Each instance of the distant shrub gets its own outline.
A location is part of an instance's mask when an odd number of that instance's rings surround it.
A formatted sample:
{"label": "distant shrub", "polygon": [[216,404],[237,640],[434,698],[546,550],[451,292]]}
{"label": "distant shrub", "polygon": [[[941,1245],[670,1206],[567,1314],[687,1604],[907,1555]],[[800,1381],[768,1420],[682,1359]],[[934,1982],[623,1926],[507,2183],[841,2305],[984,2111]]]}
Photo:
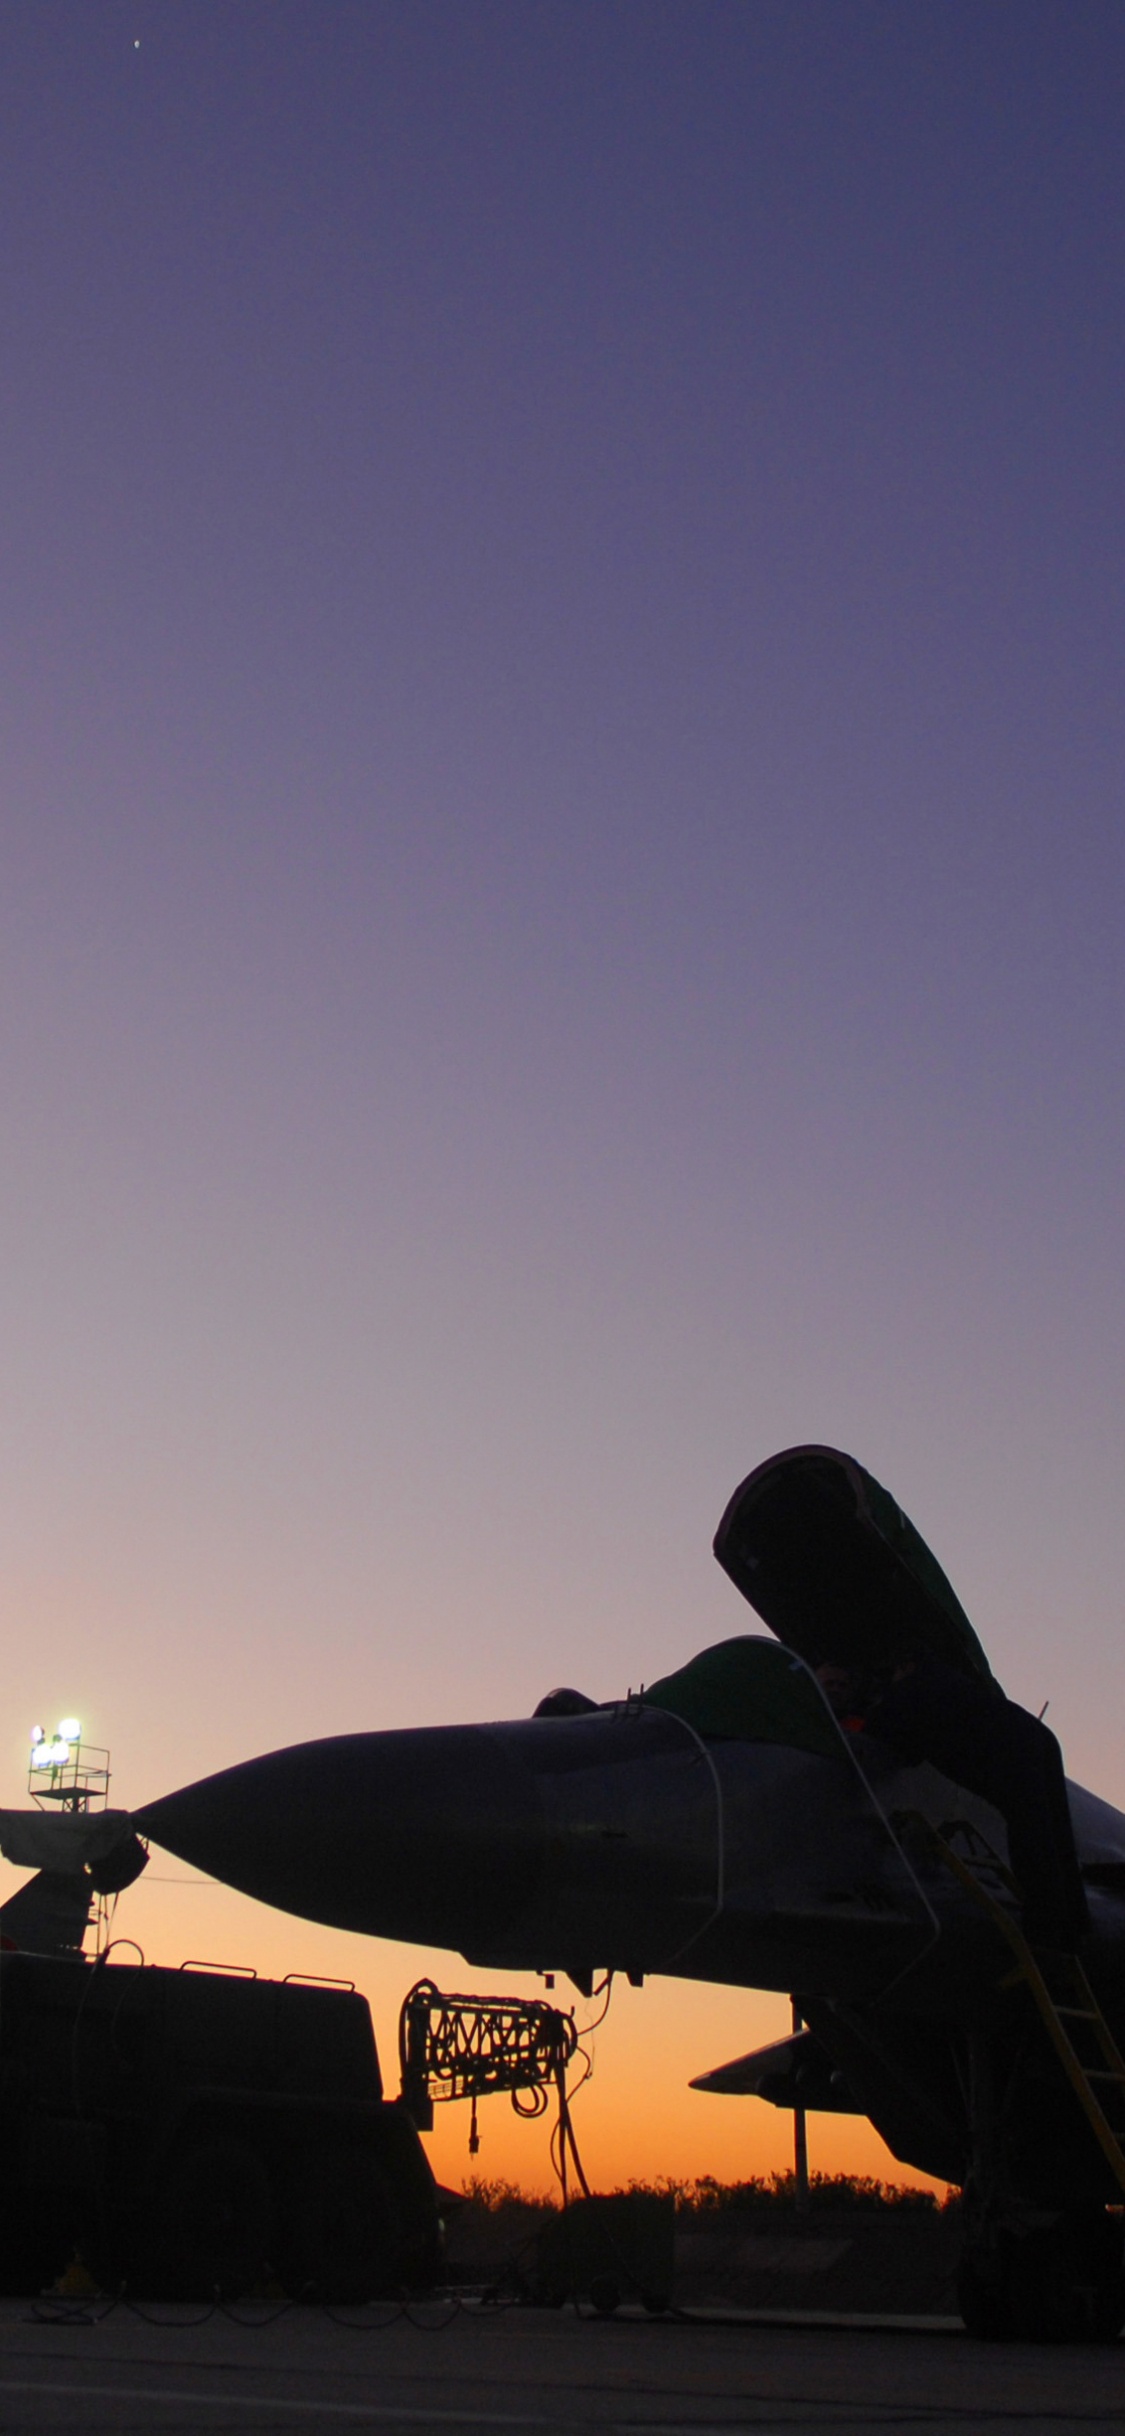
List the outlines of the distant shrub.
{"label": "distant shrub", "polygon": [[[796,2175],[790,2171],[728,2183],[708,2175],[682,2181],[660,2176],[650,2183],[630,2181],[629,2190],[674,2197],[680,2212],[698,2215],[720,2212],[731,2208],[790,2209],[797,2203]],[[812,2173],[809,2182],[809,2203],[812,2208],[902,2209],[926,2212],[935,2210],[938,2204],[934,2192],[909,2185],[891,2184],[866,2175]]]}
{"label": "distant shrub", "polygon": [[474,2175],[462,2181],[461,2189],[466,2203],[489,2215],[498,2215],[516,2209],[541,2213],[548,2213],[557,2210],[558,2202],[554,2195],[538,2191],[527,2191],[521,2186],[502,2177],[490,2178]]}
{"label": "distant shrub", "polygon": [[[791,2171],[726,2183],[712,2176],[689,2178],[658,2176],[651,2180],[633,2179],[616,2191],[674,2200],[679,2213],[702,2216],[733,2209],[791,2210],[796,2204],[796,2177]],[[926,2213],[957,2206],[960,2194],[950,2189],[942,2202],[931,2190],[885,2182],[872,2176],[814,2173],[810,2176],[809,2201],[813,2209],[902,2210]],[[517,2210],[547,2213],[558,2208],[558,2196],[528,2190],[505,2179],[473,2176],[461,2184],[466,2201],[490,2216]]]}

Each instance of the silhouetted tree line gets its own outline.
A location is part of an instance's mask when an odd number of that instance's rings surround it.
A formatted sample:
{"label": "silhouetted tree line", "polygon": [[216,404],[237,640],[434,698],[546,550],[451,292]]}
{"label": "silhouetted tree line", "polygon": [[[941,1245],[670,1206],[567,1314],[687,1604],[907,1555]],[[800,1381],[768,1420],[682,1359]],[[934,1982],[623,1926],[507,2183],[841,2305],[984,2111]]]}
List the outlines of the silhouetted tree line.
{"label": "silhouetted tree line", "polygon": [[[796,2177],[791,2170],[727,2183],[709,2175],[684,2179],[661,2175],[652,2180],[631,2179],[613,2190],[674,2199],[679,2213],[700,2216],[730,2210],[794,2211],[797,2205]],[[885,2182],[869,2175],[812,2173],[809,2182],[809,2204],[812,2209],[933,2212],[958,2206],[959,2192],[949,2189],[941,2202],[932,2190]],[[473,2176],[461,2184],[466,2203],[493,2217],[509,2211],[542,2216],[557,2210],[558,2197],[526,2189],[506,2179]]]}

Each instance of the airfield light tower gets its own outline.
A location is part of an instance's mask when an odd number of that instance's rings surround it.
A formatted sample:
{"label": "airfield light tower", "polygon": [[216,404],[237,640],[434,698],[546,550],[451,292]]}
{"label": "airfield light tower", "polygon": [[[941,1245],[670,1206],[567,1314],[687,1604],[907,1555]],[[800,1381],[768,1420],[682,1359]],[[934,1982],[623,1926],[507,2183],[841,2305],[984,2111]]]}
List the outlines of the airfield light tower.
{"label": "airfield light tower", "polygon": [[68,1715],[49,1736],[40,1724],[31,1728],[28,1788],[38,1806],[53,1804],[75,1813],[105,1808],[110,1778],[110,1753],[105,1749],[83,1743],[79,1719]]}

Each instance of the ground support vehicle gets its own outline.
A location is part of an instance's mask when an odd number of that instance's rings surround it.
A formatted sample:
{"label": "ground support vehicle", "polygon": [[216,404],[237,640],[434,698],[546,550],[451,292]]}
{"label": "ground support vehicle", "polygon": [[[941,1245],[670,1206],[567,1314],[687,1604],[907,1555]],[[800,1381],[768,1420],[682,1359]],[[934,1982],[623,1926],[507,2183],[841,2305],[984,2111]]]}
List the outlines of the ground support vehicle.
{"label": "ground support vehicle", "polygon": [[0,2143],[5,2163],[0,2221],[0,2290],[37,2291],[78,2252],[104,2288],[169,2299],[231,2297],[274,2282],[295,2298],[349,2301],[433,2280],[442,2257],[437,2191],[414,2124],[400,2103],[385,2101],[369,2007],[353,1989],[184,1966],[181,1970],[0,1952]]}

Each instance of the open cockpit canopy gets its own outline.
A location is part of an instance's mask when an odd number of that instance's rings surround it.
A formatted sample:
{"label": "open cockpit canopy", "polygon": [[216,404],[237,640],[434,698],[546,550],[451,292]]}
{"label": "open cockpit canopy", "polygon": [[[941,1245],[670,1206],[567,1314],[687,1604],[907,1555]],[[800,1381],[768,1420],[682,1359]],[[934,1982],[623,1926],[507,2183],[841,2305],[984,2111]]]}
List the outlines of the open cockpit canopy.
{"label": "open cockpit canopy", "polygon": [[850,1456],[829,1447],[810,1445],[783,1451],[758,1467],[737,1489],[721,1520],[713,1548],[720,1564],[777,1638],[813,1666],[832,1660],[864,1668],[881,1667],[902,1656],[927,1650],[966,1673],[990,1677],[988,1660],[942,1568],[889,1493]]}

